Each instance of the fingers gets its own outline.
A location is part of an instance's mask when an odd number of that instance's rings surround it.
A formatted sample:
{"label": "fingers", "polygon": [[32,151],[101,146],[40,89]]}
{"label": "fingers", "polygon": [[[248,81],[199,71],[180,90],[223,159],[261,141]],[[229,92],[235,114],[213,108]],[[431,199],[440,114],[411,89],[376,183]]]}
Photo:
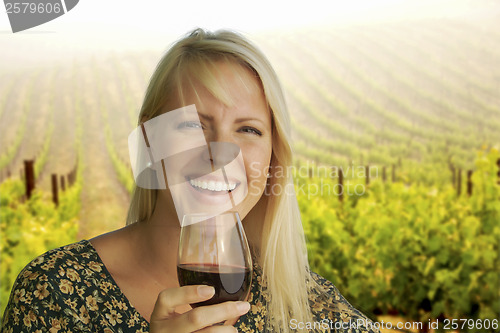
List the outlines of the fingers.
{"label": "fingers", "polygon": [[168,318],[174,315],[174,311],[177,306],[186,304],[190,304],[199,302],[210,299],[214,295],[215,291],[213,287],[209,286],[185,286],[178,288],[167,289],[160,292],[155,305],[154,310],[151,316],[151,322]]}
{"label": "fingers", "polygon": [[240,317],[237,317],[229,319],[224,322],[224,325],[227,325],[234,326],[237,321],[239,318]]}
{"label": "fingers", "polygon": [[209,299],[214,295],[214,291],[213,287],[205,286],[185,286],[178,288],[166,289],[160,293],[156,302],[155,307],[151,316],[150,325],[151,332],[158,333],[174,332],[185,333],[197,331],[207,333],[216,332],[220,333],[227,332],[237,332],[233,326],[210,326],[212,325],[230,320],[228,323],[234,323],[235,319],[248,312],[251,305],[247,302],[226,302],[219,304],[208,306],[197,307],[183,314],[179,315],[175,313],[175,308],[180,305],[200,302]]}
{"label": "fingers", "polygon": [[231,326],[213,326],[198,330],[200,331],[196,331],[196,333],[237,333],[238,331],[235,327]]}
{"label": "fingers", "polygon": [[[177,324],[185,330],[187,327],[187,332],[197,331],[204,328],[208,328],[207,326],[213,325],[243,315],[249,311],[251,305],[247,302],[225,302],[220,304],[196,308],[184,314],[177,317],[172,320],[177,326]],[[216,326],[225,329],[235,327],[229,326]],[[235,332],[230,330],[227,332]]]}

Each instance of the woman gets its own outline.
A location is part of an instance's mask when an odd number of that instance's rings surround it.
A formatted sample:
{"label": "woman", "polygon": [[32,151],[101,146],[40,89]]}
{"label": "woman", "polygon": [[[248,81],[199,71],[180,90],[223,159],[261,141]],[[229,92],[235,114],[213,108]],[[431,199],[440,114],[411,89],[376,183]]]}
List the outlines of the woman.
{"label": "woman", "polygon": [[[309,271],[304,237],[297,201],[290,188],[292,181],[291,174],[284,172],[291,166],[290,123],[282,91],[275,73],[267,60],[259,50],[239,34],[227,31],[211,33],[198,29],[174,44],[157,66],[146,93],[139,120],[142,124],[168,111],[194,104],[200,116],[201,124],[188,124],[193,127],[200,126],[208,141],[230,142],[239,146],[243,156],[249,189],[248,194],[236,207],[244,226],[254,258],[254,272],[252,290],[247,302],[229,302],[192,309],[188,304],[212,298],[213,288],[206,286],[179,287],[176,274],[176,258],[180,228],[171,190],[155,190],[136,187],[132,197],[126,227],[108,234],[51,251],[37,258],[20,273],[4,317],[4,331],[57,332],[75,331],[96,332],[231,332],[292,331],[335,331],[372,332],[369,320],[347,302],[330,282]],[[225,325],[212,325],[224,321]]]}

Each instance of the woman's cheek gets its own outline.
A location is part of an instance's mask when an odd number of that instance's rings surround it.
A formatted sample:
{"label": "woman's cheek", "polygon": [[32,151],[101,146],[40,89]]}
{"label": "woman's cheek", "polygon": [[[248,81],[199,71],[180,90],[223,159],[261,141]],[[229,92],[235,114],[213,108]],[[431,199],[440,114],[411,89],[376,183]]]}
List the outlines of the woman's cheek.
{"label": "woman's cheek", "polygon": [[249,195],[255,196],[259,196],[263,191],[266,184],[267,179],[266,168],[268,167],[261,164],[254,163],[249,166],[250,171],[247,175],[248,181],[248,189]]}

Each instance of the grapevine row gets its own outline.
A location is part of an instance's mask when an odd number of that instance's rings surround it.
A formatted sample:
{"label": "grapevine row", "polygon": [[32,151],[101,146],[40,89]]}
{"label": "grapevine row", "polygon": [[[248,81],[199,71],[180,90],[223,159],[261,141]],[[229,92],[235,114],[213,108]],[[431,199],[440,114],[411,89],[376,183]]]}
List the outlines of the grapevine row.
{"label": "grapevine row", "polygon": [[[472,56],[476,59],[480,53],[482,56],[486,50],[481,47],[474,47],[473,50],[479,52],[475,55],[464,55],[464,49],[468,49],[467,44],[468,41],[463,39],[463,33],[456,34],[449,38],[444,38],[439,35],[440,39],[436,39],[436,30],[428,31],[429,27],[426,25],[418,28],[419,37],[418,42],[419,46],[413,49],[422,52],[427,60],[428,59],[441,69],[453,74],[458,82],[467,83],[467,88],[471,87],[491,97],[498,98],[497,93],[486,84],[489,80],[484,76],[478,79],[476,76],[479,70],[483,70],[485,66],[472,66],[478,62],[470,62]],[[461,62],[464,66],[451,66],[449,61],[439,61],[438,57],[431,53],[426,51],[426,47],[421,46],[425,43],[430,43],[434,49],[439,49],[448,53],[453,53],[454,57]],[[475,99],[481,101],[475,97],[474,92],[466,97]],[[411,33],[408,31],[401,27],[402,33]],[[489,74],[491,75],[491,68],[487,68]],[[453,40],[457,46],[450,44]],[[415,30],[410,31],[415,36]],[[470,75],[471,71],[475,75]]]}
{"label": "grapevine row", "polygon": [[[368,132],[364,135],[360,135],[346,130],[336,121],[328,117],[322,112],[320,112],[310,105],[310,101],[298,94],[293,86],[286,81],[284,83],[286,90],[291,93],[294,98],[300,103],[305,111],[316,119],[320,125],[328,129],[337,135],[341,137],[346,141],[357,141],[362,147],[370,149],[375,146],[374,139],[369,137],[375,134],[373,125],[367,122],[365,118],[357,116],[351,116],[352,112],[349,113],[346,106],[340,101],[333,100],[324,89],[319,90],[319,84],[312,85],[313,79],[307,79],[307,73],[302,69],[290,57],[285,59],[293,66],[293,72],[301,72],[301,79],[304,78],[305,82],[309,84],[315,89],[319,91],[321,96],[326,100],[330,106],[337,110],[342,110],[342,113],[350,116],[345,117],[359,124]],[[384,138],[389,141],[394,142],[400,142],[408,140],[406,136],[393,132],[383,131],[379,131],[376,137]],[[338,77],[336,80],[340,85],[344,85]],[[331,77],[334,73],[329,73]]]}
{"label": "grapevine row", "polygon": [[103,91],[101,80],[97,70],[95,70],[97,79],[97,87],[99,104],[99,108],[102,112],[102,118],[104,126],[104,130],[106,145],[107,150],[118,178],[120,182],[126,189],[128,193],[132,193],[134,186],[134,180],[132,176],[131,170],[127,163],[122,160],[117,152],[113,139],[112,129],[109,123],[109,103],[107,104],[104,103],[104,99],[101,95]]}
{"label": "grapevine row", "polygon": [[39,178],[46,164],[48,158],[48,154],[51,146],[54,129],[54,121],[55,107],[54,103],[55,93],[54,79],[53,78],[51,84],[48,90],[51,94],[48,101],[49,113],[48,125],[40,152],[37,154],[34,168],[35,178]]}
{"label": "grapevine row", "polygon": [[[313,60],[315,65],[320,69],[320,71],[325,73],[331,81],[335,82],[338,86],[342,87],[348,94],[358,101],[362,101],[368,108],[387,122],[391,124],[391,127],[398,128],[403,131],[414,135],[419,133],[420,131],[407,121],[401,119],[395,115],[389,112],[369,98],[364,96],[362,93],[351,87],[345,84],[344,80],[337,76],[325,62],[324,60],[308,49],[299,44],[295,44],[295,50],[299,49],[303,53],[306,58]],[[389,133],[386,131],[381,131],[378,136],[387,140],[391,141],[404,138],[402,136],[398,138],[396,133]]]}
{"label": "grapevine row", "polygon": [[34,87],[34,83],[37,77],[38,77],[38,73],[36,73],[29,83],[27,96],[25,98],[24,103],[22,109],[22,113],[19,126],[17,130],[14,138],[5,151],[0,157],[0,171],[6,167],[12,162],[17,155],[20,147],[25,135],[26,131],[26,124],[28,116],[32,107],[31,104],[31,100],[33,95]]}
{"label": "grapevine row", "polygon": [[6,88],[5,88],[1,98],[0,99],[0,120],[7,106],[8,97],[10,96],[14,86],[15,86],[15,83],[17,83],[15,79],[10,79],[10,80]]}
{"label": "grapevine row", "polygon": [[[445,140],[449,143],[453,143],[461,146],[465,150],[469,150],[476,149],[481,143],[479,139],[468,136],[462,134],[463,130],[455,124],[455,130],[453,130],[453,134],[447,135]],[[369,58],[372,63],[373,63],[373,67],[376,67],[390,73],[391,68],[375,58],[376,57],[371,57],[367,54],[361,49],[356,46],[357,45],[352,44],[351,47],[356,50],[356,52],[362,55],[366,58]],[[421,89],[415,87],[412,83],[396,75],[390,76],[400,85],[404,87],[409,91],[416,91]],[[425,99],[425,96],[419,96],[419,98]],[[348,43],[347,40],[343,42]]]}
{"label": "grapevine row", "polygon": [[125,96],[126,105],[128,113],[129,118],[130,128],[134,128],[137,123],[137,118],[136,114],[137,110],[136,106],[134,102],[133,93],[129,83],[130,79],[125,73],[123,69],[120,65],[120,61],[115,57],[113,57],[112,62],[116,73],[118,74],[121,85],[121,90],[122,96]]}
{"label": "grapevine row", "polygon": [[[436,97],[432,94],[416,86],[412,86],[411,88],[419,97],[432,102],[439,110],[445,110],[447,115],[455,115],[461,118],[465,122],[476,123],[488,128],[493,131],[500,126],[497,121],[492,119],[486,120],[473,116],[470,112],[454,106],[450,103],[440,98]],[[376,45],[378,50],[390,55],[394,58],[403,63],[406,68],[409,68],[416,72],[420,75],[425,74],[425,69],[415,68],[414,64],[401,56],[401,55],[386,45],[381,44],[378,40],[372,39],[370,42]]]}
{"label": "grapevine row", "polygon": [[[372,89],[398,105],[400,109],[412,114],[412,117],[420,115],[421,118],[435,126],[442,127],[446,132],[436,132],[429,129],[423,129],[419,137],[428,142],[446,141],[450,143],[465,146],[464,148],[468,150],[474,149],[480,146],[478,142],[472,143],[470,138],[465,136],[459,136],[456,134],[461,132],[459,127],[448,122],[445,122],[441,119],[424,114],[416,109],[400,97],[379,86],[372,80],[355,68],[354,60],[348,61],[337,55],[335,57],[355,75],[362,81]],[[373,67],[381,68],[387,72],[391,72],[390,68],[377,61],[360,49],[353,46],[351,47],[374,63]],[[413,84],[395,74],[390,77],[399,83],[397,84],[404,84],[408,87],[408,91],[414,91]],[[336,52],[330,51],[330,57]],[[448,134],[453,132],[453,135]],[[436,125],[440,123],[441,125]]]}
{"label": "grapevine row", "polygon": [[0,269],[2,273],[0,280],[0,312],[3,313],[13,284],[21,269],[37,256],[52,248],[75,242],[78,229],[78,216],[80,209],[80,196],[82,185],[83,154],[82,145],[83,123],[83,112],[81,108],[81,97],[75,88],[76,94],[74,100],[77,117],[75,147],[78,153],[75,182],[63,192],[61,193],[59,206],[57,208],[49,202],[43,192],[36,190],[30,200],[21,204],[20,199],[24,190],[23,182],[19,179],[11,178],[0,185],[2,194],[0,208],[0,235],[2,239],[0,246]]}

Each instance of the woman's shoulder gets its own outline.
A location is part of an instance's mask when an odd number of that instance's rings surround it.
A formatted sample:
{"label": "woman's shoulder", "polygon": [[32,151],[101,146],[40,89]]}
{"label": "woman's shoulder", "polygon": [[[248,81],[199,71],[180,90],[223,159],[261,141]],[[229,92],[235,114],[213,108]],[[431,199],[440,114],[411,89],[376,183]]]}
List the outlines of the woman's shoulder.
{"label": "woman's shoulder", "polygon": [[319,322],[325,323],[333,331],[369,332],[379,332],[375,324],[364,314],[349,303],[332,282],[326,279],[315,272],[311,272],[312,281],[310,281],[310,289],[309,300],[314,318]]}
{"label": "woman's shoulder", "polygon": [[12,287],[13,301],[18,301],[18,295],[29,294],[41,301],[54,291],[66,294],[73,294],[77,286],[85,284],[89,287],[93,284],[99,284],[101,280],[105,278],[104,269],[104,265],[88,240],[83,240],[78,242],[50,250],[40,255],[34,259],[22,269]]}
{"label": "woman's shoulder", "polygon": [[86,240],[51,250],[37,257],[22,270],[14,284],[9,301],[4,314],[2,332],[39,331],[60,331],[65,332],[76,331],[81,332],[124,331],[128,327],[141,332],[147,329],[147,322],[141,319],[139,314],[128,302],[110,275],[92,244]]}
{"label": "woman's shoulder", "polygon": [[103,265],[95,251],[88,240],[83,240],[78,242],[50,250],[32,260],[20,273],[18,279],[39,280],[43,274],[46,278],[42,278],[42,281],[51,278],[57,279],[66,278],[74,281],[78,279],[73,275],[79,272],[83,272],[87,275],[91,275],[103,271]]}

